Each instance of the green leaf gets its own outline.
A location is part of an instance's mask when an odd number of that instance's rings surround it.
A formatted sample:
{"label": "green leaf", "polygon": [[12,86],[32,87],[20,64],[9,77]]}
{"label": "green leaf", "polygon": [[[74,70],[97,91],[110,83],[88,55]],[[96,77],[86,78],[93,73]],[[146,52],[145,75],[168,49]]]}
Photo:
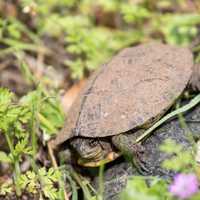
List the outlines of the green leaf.
{"label": "green leaf", "polygon": [[170,170],[179,171],[183,171],[185,172],[194,170],[195,165],[195,161],[194,156],[191,150],[187,149],[185,149],[183,145],[176,143],[174,140],[170,139],[166,139],[160,147],[160,150],[168,154],[169,156],[169,158],[164,160],[162,164],[162,167],[167,169]]}
{"label": "green leaf", "polygon": [[[138,176],[134,176],[128,179],[127,185],[123,192],[121,193],[120,198],[122,200],[164,200],[168,199],[169,196],[168,191],[168,187],[166,183],[167,182],[156,177],[146,177]],[[148,181],[148,186],[147,184]]]}
{"label": "green leaf", "polygon": [[133,178],[128,180],[127,185],[125,189],[121,194],[121,200],[154,200],[159,200],[159,197],[157,197],[153,195],[149,195],[148,192],[148,188],[146,183],[145,180],[140,177],[133,177]]}
{"label": "green leaf", "polygon": [[7,89],[5,88],[0,88],[0,105],[6,104],[10,103],[14,96],[14,94]]}
{"label": "green leaf", "polygon": [[121,11],[122,13],[125,21],[128,23],[132,23],[134,22],[138,23],[138,22],[143,20],[149,18],[151,15],[150,11],[146,8],[138,5],[133,4],[129,5],[131,4],[124,4],[123,6],[122,4]]}
{"label": "green leaf", "polygon": [[0,162],[11,163],[12,161],[10,158],[5,152],[1,151],[0,152]]}
{"label": "green leaf", "polygon": [[55,93],[53,93],[51,97],[49,93],[50,92],[44,91],[46,90],[42,86],[37,88],[37,90],[31,92],[27,95],[22,98],[21,100],[22,104],[28,106],[34,116],[32,116],[34,121],[38,120],[40,128],[43,130],[44,134],[45,135],[49,136],[48,138],[47,136],[48,140],[50,136],[50,135],[54,134],[59,131],[57,129],[61,128],[64,122],[64,112],[62,111],[60,102]]}
{"label": "green leaf", "polygon": [[12,180],[9,180],[0,185],[0,195],[6,196],[4,195],[11,194],[13,191],[13,184]]}

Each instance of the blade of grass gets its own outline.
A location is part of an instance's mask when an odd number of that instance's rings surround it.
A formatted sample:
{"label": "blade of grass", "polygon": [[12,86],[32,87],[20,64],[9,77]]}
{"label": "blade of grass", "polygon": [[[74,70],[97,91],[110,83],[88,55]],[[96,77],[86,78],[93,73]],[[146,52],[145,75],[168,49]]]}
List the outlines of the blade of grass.
{"label": "blade of grass", "polygon": [[8,47],[12,47],[16,50],[24,50],[36,52],[40,52],[44,54],[50,54],[50,50],[46,48],[43,46],[37,44],[25,43],[24,42],[11,39],[7,38],[2,38],[4,39],[0,39],[0,42],[4,44],[10,46]]}
{"label": "blade of grass", "polygon": [[66,177],[68,180],[72,189],[72,200],[78,200],[78,195],[77,188],[75,183],[69,174],[65,173]]}
{"label": "blade of grass", "polygon": [[71,175],[74,179],[79,185],[82,189],[84,194],[85,199],[89,200],[94,199],[93,196],[92,196],[90,191],[79,175],[74,171],[71,167],[67,166],[67,170],[69,171]]}
{"label": "blade of grass", "polygon": [[101,166],[100,164],[99,171],[99,188],[97,198],[99,200],[103,200],[104,188],[104,179],[103,175],[104,171],[104,166],[105,166],[103,163]]}
{"label": "blade of grass", "polygon": [[181,113],[183,113],[189,110],[195,106],[200,102],[200,94],[197,95],[197,96],[192,99],[189,103],[177,109],[163,117],[162,119],[157,122],[151,127],[144,132],[141,136],[136,139],[136,143],[137,143],[143,140],[144,139],[150,134],[158,127],[165,122],[171,118]]}

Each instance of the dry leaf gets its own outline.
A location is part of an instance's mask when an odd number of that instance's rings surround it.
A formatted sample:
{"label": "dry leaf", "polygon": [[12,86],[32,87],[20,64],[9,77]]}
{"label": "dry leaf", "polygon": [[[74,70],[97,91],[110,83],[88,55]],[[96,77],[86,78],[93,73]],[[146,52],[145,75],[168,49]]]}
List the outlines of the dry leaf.
{"label": "dry leaf", "polygon": [[74,101],[77,96],[78,96],[79,92],[83,87],[85,85],[86,81],[85,79],[84,79],[80,81],[76,84],[75,84],[68,90],[67,91],[63,97],[62,101],[63,109],[64,107],[64,112],[67,113],[70,107]]}

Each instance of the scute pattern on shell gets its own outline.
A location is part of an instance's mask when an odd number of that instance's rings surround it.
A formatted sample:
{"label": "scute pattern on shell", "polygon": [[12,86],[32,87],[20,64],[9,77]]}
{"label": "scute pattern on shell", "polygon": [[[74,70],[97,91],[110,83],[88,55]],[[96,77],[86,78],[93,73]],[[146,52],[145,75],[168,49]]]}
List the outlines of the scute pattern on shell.
{"label": "scute pattern on shell", "polygon": [[192,73],[193,60],[192,53],[186,48],[177,47],[156,43],[150,43],[130,48],[124,49],[107,64],[102,66],[99,70],[92,75],[87,84],[73,105],[68,115],[64,128],[54,141],[55,145],[62,143],[67,139],[74,136],[97,137],[102,137],[114,135],[124,132],[142,125],[146,123],[153,118],[157,116],[172,105],[176,98],[182,93],[188,82]]}

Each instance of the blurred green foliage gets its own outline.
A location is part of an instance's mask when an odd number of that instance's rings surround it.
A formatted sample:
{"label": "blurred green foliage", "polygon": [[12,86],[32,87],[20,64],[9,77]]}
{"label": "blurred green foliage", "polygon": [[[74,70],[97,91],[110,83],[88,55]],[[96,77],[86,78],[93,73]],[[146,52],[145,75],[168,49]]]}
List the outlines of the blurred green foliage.
{"label": "blurred green foliage", "polygon": [[72,55],[71,59],[67,58],[62,63],[69,68],[73,79],[82,79],[86,73],[97,68],[100,64],[104,63],[116,52],[125,47],[146,41],[155,40],[161,40],[167,43],[181,45],[189,45],[193,39],[197,36],[200,22],[200,2],[195,0],[191,3],[185,0],[156,0],[152,1],[144,0],[75,0],[22,0],[18,5],[20,12],[24,14],[29,20],[20,19],[2,15],[0,19],[0,42],[6,46],[0,54],[7,53],[12,53],[17,50],[38,52],[45,51],[42,39],[48,36],[57,40],[61,40],[66,52]]}
{"label": "blurred green foliage", "polygon": [[130,178],[125,189],[121,194],[121,200],[160,200],[171,199],[169,193],[168,195],[167,186],[167,182],[158,178],[154,177],[149,177],[148,180],[149,184],[147,184],[146,179],[141,176],[135,176],[131,178]]}
{"label": "blurred green foliage", "polygon": [[[167,139],[160,147],[160,149],[164,152],[168,153],[171,157],[172,158],[167,159],[162,163],[163,167],[169,170],[173,170],[177,172],[182,172],[187,173],[192,171],[192,170],[194,171],[196,163],[194,156],[191,152],[192,150],[185,149],[182,145],[178,144],[174,141],[170,139]],[[174,148],[175,147],[177,148]]]}
{"label": "blurred green foliage", "polygon": [[[134,176],[129,178],[126,187],[121,194],[120,197],[121,200],[171,200],[182,199],[177,197],[175,197],[170,194],[169,189],[172,180],[167,179],[165,180],[158,177],[138,176]],[[168,139],[162,143],[159,149],[164,152],[170,156],[168,159],[164,160],[163,164],[163,168],[168,170],[172,170],[177,173],[194,174],[198,171],[199,165],[195,161],[194,152],[185,148],[181,144],[177,144],[173,139]],[[198,192],[197,194],[193,195],[189,198],[186,199],[195,200],[200,198],[200,193]],[[180,184],[180,190],[185,190],[185,189],[182,183],[182,187]],[[198,172],[197,175],[198,177]]]}

